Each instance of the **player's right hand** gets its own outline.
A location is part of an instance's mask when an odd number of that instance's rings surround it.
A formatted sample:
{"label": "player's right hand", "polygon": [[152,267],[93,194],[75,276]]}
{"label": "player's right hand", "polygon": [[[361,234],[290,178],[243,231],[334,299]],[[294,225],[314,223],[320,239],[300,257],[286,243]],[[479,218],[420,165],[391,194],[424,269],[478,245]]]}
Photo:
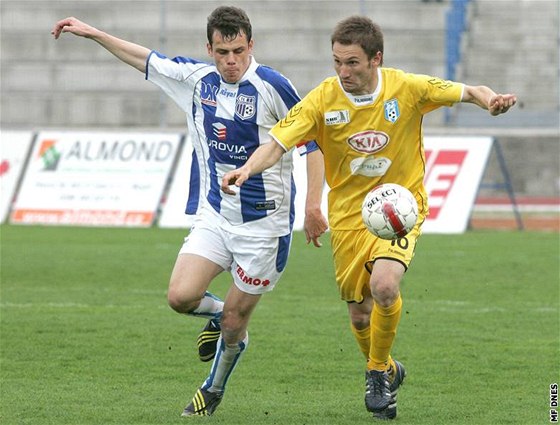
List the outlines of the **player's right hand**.
{"label": "player's right hand", "polygon": [[236,169],[232,171],[228,172],[223,176],[221,184],[221,190],[225,193],[230,195],[234,195],[237,193],[230,187],[233,185],[240,187],[249,177],[249,173],[242,168]]}
{"label": "player's right hand", "polygon": [[51,31],[51,33],[56,40],[60,37],[61,33],[71,32],[75,35],[85,37],[89,37],[95,32],[94,28],[77,19],[73,17],[68,17],[57,22]]}
{"label": "player's right hand", "polygon": [[308,245],[311,241],[315,247],[321,247],[322,245],[321,240],[320,242],[319,237],[327,231],[328,227],[328,222],[319,207],[313,210],[306,210],[304,221],[304,229],[306,240]]}

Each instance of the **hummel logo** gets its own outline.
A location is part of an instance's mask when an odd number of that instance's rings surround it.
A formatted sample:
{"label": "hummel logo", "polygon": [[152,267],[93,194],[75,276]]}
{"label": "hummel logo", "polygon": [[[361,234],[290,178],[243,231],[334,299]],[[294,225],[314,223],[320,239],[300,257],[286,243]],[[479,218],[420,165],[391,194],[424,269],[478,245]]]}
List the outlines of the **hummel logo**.
{"label": "hummel logo", "polygon": [[294,106],[288,113],[288,115],[281,121],[280,122],[280,127],[283,128],[291,126],[295,121],[295,119],[299,113],[300,113],[302,108],[297,106]]}

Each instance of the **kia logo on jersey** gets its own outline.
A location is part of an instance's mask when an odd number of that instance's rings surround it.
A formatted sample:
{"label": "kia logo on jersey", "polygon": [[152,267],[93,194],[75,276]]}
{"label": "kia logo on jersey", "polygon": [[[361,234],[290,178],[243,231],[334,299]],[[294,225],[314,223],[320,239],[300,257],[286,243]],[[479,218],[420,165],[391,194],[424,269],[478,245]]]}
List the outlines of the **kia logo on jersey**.
{"label": "kia logo on jersey", "polygon": [[375,153],[383,149],[389,142],[389,136],[385,133],[379,131],[370,130],[358,133],[353,135],[349,138],[347,142],[351,148],[358,152],[370,154]]}

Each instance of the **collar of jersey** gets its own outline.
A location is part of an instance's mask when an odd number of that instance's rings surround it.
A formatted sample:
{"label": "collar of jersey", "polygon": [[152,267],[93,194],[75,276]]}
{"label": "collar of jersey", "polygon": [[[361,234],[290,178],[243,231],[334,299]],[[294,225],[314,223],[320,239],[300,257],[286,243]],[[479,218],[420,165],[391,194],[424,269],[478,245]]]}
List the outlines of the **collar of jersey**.
{"label": "collar of jersey", "polygon": [[[363,106],[372,105],[377,99],[381,90],[383,79],[382,81],[382,76],[381,69],[377,67],[378,79],[378,84],[373,93],[364,95],[354,95],[345,91],[342,86],[338,78],[339,85],[341,89],[352,103],[357,106]],[[370,99],[368,102],[368,97]]]}

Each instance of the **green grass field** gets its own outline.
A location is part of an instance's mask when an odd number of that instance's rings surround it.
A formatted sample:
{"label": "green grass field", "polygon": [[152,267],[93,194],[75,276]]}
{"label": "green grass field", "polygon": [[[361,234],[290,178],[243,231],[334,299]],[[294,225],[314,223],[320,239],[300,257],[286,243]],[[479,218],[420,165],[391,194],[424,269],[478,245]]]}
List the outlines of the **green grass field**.
{"label": "green grass field", "polygon": [[[213,417],[181,419],[180,413],[207,375],[209,365],[198,361],[194,341],[204,321],[177,315],[166,305],[166,289],[170,271],[185,231],[155,229],[110,229],[3,226],[1,232],[0,424],[133,424],[322,425],[369,424],[375,422],[363,407],[364,363],[350,332],[345,305],[339,301],[333,278],[328,237],[320,250],[306,245],[302,233],[295,234],[289,265],[279,286],[261,300],[250,325],[250,345],[230,382],[224,400]],[[426,235],[421,238],[414,261],[403,283],[404,309],[393,354],[407,366],[408,376],[399,394],[398,424],[524,424],[549,424],[549,386],[560,381],[559,346],[559,235],[555,233],[503,232],[470,232],[459,236]],[[211,286],[214,292],[223,297],[230,282],[227,274]]]}

